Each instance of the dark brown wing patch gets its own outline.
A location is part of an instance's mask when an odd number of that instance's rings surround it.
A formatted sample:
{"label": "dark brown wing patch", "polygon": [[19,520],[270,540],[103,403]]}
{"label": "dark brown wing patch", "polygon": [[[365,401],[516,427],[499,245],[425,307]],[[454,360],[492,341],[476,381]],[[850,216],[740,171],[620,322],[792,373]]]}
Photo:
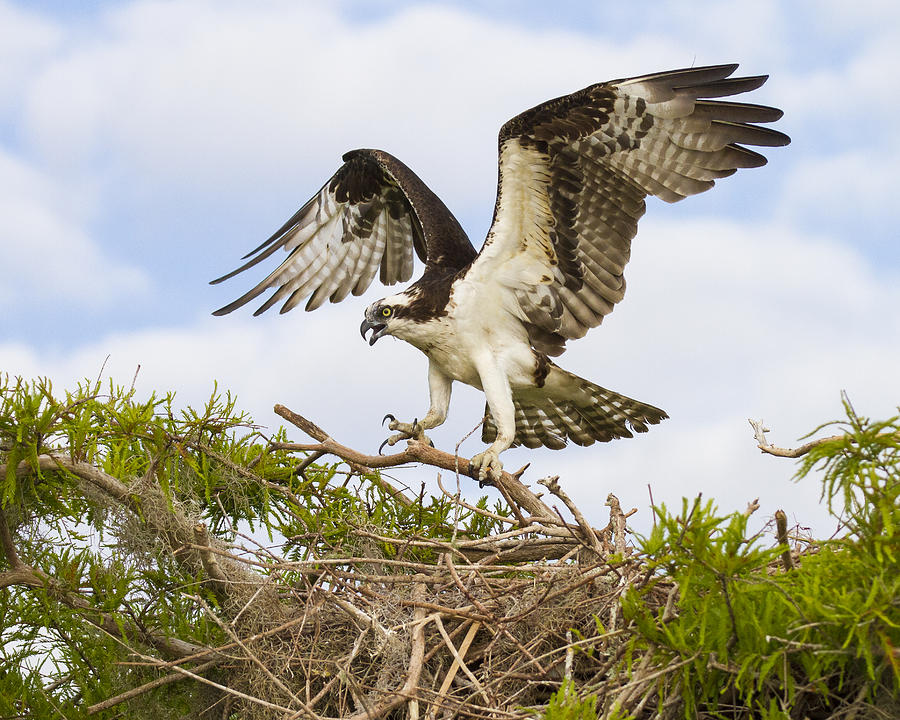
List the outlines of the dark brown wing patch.
{"label": "dark brown wing patch", "polygon": [[501,264],[515,263],[522,282],[510,285],[535,348],[556,355],[559,345],[547,338],[578,339],[610,313],[625,293],[624,271],[647,195],[655,195],[670,203],[706,190],[738,169],[765,165],[765,157],[743,145],[770,147],[789,143],[785,134],[755,124],[778,120],[782,111],[764,106],[712,99],[755,90],[767,80],[765,76],[730,78],[737,65],[722,65],[673,71],[598,84],[538,105],[507,122],[500,131],[500,182],[491,233],[471,271],[484,281],[497,275]]}
{"label": "dark brown wing patch", "polygon": [[388,285],[409,280],[413,272],[413,251],[430,267],[462,267],[475,257],[474,248],[450,211],[410,169],[387,152],[376,150],[354,150],[343,155],[344,163],[326,184],[275,233],[246,256],[247,262],[232,272],[213,281],[219,283],[258,264],[280,249],[289,254],[265,279],[235,301],[216,311],[213,315],[224,315],[244,305],[271,288],[275,292],[253,313],[257,315],[282,302],[281,312],[288,311],[307,298],[306,310],[316,309],[327,300],[338,302],[351,293],[359,296],[369,287],[377,272],[382,283]]}

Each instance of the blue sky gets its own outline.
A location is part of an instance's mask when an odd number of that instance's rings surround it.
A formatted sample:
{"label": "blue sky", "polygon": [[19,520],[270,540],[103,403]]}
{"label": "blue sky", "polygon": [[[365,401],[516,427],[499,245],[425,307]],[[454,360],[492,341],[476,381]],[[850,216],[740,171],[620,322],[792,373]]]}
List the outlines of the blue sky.
{"label": "blue sky", "polygon": [[[819,489],[788,484],[791,468],[755,451],[745,418],[763,416],[784,444],[840,412],[838,391],[846,388],[862,412],[878,416],[894,412],[900,397],[900,289],[897,187],[900,147],[897,131],[900,10],[891,2],[663,2],[635,12],[633,4],[582,2],[413,3],[409,2],[15,2],[0,0],[0,252],[6,263],[0,278],[0,371],[53,377],[60,386],[97,373],[106,356],[113,376],[128,383],[139,363],[141,389],[176,389],[186,403],[207,395],[214,381],[233,389],[263,424],[277,424],[270,407],[279,401],[307,414],[347,442],[374,451],[383,436],[377,421],[388,411],[403,417],[422,416],[427,400],[424,359],[409,347],[386,341],[371,349],[358,338],[359,318],[367,302],[387,293],[376,286],[366,298],[308,313],[251,319],[248,312],[214,320],[208,313],[242,292],[250,278],[211,288],[206,282],[230,269],[316,190],[353,146],[383,147],[403,159],[439,193],[479,247],[490,220],[496,181],[496,133],[503,121],[527,107],[593,82],[695,64],[741,62],[741,72],[772,77],[751,99],[786,110],[777,127],[793,137],[791,146],[769,150],[770,165],[724,180],[714,190],[671,207],[652,200],[634,245],[627,298],[607,321],[563,356],[561,364],[593,380],[667,409],[673,419],[637,440],[552,453],[515,451],[507,464],[535,463],[534,478],[558,472],[582,501],[612,489],[629,505],[643,504],[649,477],[658,501],[702,492],[732,509],[761,493],[768,515],[781,503],[803,523],[826,523],[813,505]],[[478,421],[482,401],[474,391],[456,389],[449,422],[434,438],[448,449]]]}

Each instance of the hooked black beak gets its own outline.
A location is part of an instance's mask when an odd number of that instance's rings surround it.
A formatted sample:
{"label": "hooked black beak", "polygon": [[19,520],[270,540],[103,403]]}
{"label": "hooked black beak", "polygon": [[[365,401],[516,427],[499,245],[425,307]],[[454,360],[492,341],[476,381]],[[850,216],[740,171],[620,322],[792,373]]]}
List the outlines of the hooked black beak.
{"label": "hooked black beak", "polygon": [[360,328],[361,335],[365,340],[367,331],[372,330],[373,332],[368,341],[370,346],[374,344],[387,330],[387,326],[385,323],[371,322],[366,317],[362,322]]}

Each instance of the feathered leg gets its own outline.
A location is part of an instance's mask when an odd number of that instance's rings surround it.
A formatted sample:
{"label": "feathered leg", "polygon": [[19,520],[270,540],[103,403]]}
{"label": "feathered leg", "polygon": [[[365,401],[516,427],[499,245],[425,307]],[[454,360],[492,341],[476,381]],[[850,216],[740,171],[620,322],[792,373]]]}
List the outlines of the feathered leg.
{"label": "feathered leg", "polygon": [[513,443],[516,429],[515,412],[510,385],[506,373],[499,368],[493,356],[487,353],[476,358],[476,365],[491,415],[495,420],[496,433],[492,443],[487,449],[471,458],[472,471],[477,471],[479,482],[499,480],[502,469],[502,463],[499,459],[499,454],[510,447]]}
{"label": "feathered leg", "polygon": [[[568,440],[583,446],[648,431],[648,427],[668,417],[663,410],[599,386],[564,370],[553,364],[543,387],[513,387],[515,427],[515,444],[534,448],[542,445],[556,449],[563,448]],[[494,441],[499,435],[492,409],[484,427],[481,439],[486,442]]]}
{"label": "feathered leg", "polygon": [[415,420],[411,423],[405,423],[397,420],[391,415],[386,415],[384,419],[391,418],[389,429],[399,431],[396,435],[389,437],[382,445],[386,444],[392,446],[403,439],[414,439],[428,444],[432,444],[429,438],[425,435],[425,431],[438,426],[444,422],[447,416],[451,396],[452,384],[452,379],[441,371],[434,362],[430,362],[428,376],[430,400],[430,406],[428,411],[421,421]]}

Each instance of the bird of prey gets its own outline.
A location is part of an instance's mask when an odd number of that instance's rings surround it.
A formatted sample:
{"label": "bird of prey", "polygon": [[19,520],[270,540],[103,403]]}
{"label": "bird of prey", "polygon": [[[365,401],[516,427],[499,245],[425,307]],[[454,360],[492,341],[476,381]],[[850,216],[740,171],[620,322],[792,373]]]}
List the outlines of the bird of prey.
{"label": "bird of prey", "polygon": [[427,355],[430,407],[421,420],[405,423],[391,417],[391,445],[403,438],[426,439],[423,433],[446,420],[453,380],[484,390],[487,405],[481,438],[490,445],[471,459],[471,471],[482,481],[497,480],[503,467],[498,455],[511,446],[562,448],[569,441],[582,445],[630,436],[667,417],[664,411],[599,386],[560,368],[548,357],[562,355],[567,340],[579,338],[602,321],[625,294],[623,273],[647,194],[671,203],[704,191],[739,168],[764,166],[766,158],[744,146],[783,146],[791,141],[785,134],[759,125],[780,119],[780,109],[720,99],[758,89],[768,76],[732,78],[736,63],[670,71],[596,84],[528,109],[503,125],[499,134],[499,180],[492,225],[479,253],[444,203],[402,162],[382,150],[358,149],[344,154],[342,167],[278,231],[244,258],[248,262],[212,283],[229,279],[281,251],[288,253],[265,279],[214,315],[225,315],[274,288],[255,316],[280,303],[283,314],[307,298],[306,311],[365,292],[377,273],[385,286],[411,279],[414,253],[424,262],[424,274],[406,290],[374,302],[366,309],[360,332],[370,345],[387,334],[406,341]]}

